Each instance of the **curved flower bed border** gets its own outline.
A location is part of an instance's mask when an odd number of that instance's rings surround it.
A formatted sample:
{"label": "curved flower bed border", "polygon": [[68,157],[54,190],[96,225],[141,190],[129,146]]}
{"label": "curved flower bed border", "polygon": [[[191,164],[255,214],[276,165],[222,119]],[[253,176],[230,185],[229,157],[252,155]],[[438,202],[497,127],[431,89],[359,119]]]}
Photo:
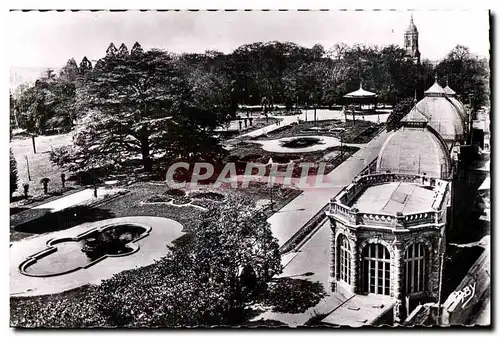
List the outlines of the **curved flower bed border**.
{"label": "curved flower bed border", "polygon": [[191,203],[195,200],[191,200],[187,203],[181,204],[177,204],[173,203],[175,199],[172,199],[172,200],[165,202],[152,202],[142,201],[141,200],[140,205],[168,205],[178,207],[185,207],[189,206],[198,208],[202,210],[207,210],[207,208],[193,204]]}
{"label": "curved flower bed border", "polygon": [[[169,205],[177,207],[184,207],[188,206],[195,207],[204,211],[208,208],[194,204],[192,203],[198,200],[207,200],[211,202],[219,203],[224,201],[226,197],[225,195],[217,192],[213,192],[204,190],[197,190],[195,191],[191,191],[185,194],[185,197],[189,197],[190,201],[182,204],[176,204],[175,201],[179,200],[174,197],[170,196],[172,200],[165,201],[151,202],[146,200],[140,202],[140,205]],[[225,198],[221,200],[215,200],[210,198],[198,197],[191,197],[191,194],[195,194],[198,193],[216,193],[221,195]]]}

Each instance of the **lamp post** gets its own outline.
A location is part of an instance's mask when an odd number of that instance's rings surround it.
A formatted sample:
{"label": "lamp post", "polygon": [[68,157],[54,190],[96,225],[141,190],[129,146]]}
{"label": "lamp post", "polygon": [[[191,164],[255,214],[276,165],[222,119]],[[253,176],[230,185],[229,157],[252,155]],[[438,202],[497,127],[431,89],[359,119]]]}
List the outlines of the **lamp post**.
{"label": "lamp post", "polygon": [[28,156],[26,155],[24,155],[26,162],[27,167],[28,181],[32,181],[31,180],[29,165]]}
{"label": "lamp post", "polygon": [[273,170],[274,164],[271,157],[267,165],[270,165],[270,171],[269,175],[270,183],[270,201],[271,211],[274,212],[273,203],[273,184],[274,182],[272,178],[273,174]]}
{"label": "lamp post", "polygon": [[341,147],[340,145],[341,149],[340,147],[341,153],[341,160],[343,160],[343,154],[344,156],[343,148],[343,144],[344,134],[345,130],[341,130],[340,135]]}

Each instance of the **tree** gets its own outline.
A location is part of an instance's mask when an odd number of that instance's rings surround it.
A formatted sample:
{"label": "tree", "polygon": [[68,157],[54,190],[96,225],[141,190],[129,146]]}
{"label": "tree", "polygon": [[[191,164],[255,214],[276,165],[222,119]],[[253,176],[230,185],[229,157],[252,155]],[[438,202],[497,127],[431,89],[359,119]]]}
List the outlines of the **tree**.
{"label": "tree", "polygon": [[119,57],[125,58],[129,56],[129,54],[128,49],[124,43],[122,43],[119,48],[117,54],[118,58]]}
{"label": "tree", "polygon": [[70,170],[89,170],[108,166],[119,167],[133,156],[140,155],[145,172],[151,172],[154,155],[170,158],[201,158],[214,155],[221,150],[214,137],[213,130],[221,123],[215,108],[210,110],[195,106],[192,89],[179,71],[172,56],[164,51],[154,50],[140,53],[140,47],[137,43],[132,54],[117,55],[112,44],[108,49],[107,56],[101,60],[99,67],[88,73],[83,81],[82,89],[78,94],[79,103],[87,112],[76,127],[72,148],[54,160],[61,165],[67,165]]}
{"label": "tree", "polygon": [[10,195],[12,198],[12,194],[17,190],[18,186],[18,176],[17,163],[11,148],[10,150]]}
{"label": "tree", "polygon": [[485,58],[480,58],[470,52],[469,48],[461,45],[457,45],[450,52],[436,67],[439,76],[442,80],[441,84],[446,85],[446,80],[463,102],[472,103],[472,111],[477,111],[479,107],[488,103],[489,88],[488,90],[489,75],[488,62]]}
{"label": "tree", "polygon": [[180,326],[204,326],[241,324],[243,317],[242,312],[248,297],[239,279],[241,267],[250,266],[256,270],[261,284],[269,280],[272,275],[282,270],[277,240],[273,238],[263,210],[254,210],[253,204],[246,199],[232,198],[219,207],[209,210],[202,225],[194,233],[193,244],[181,247],[173,246],[170,254],[153,265],[139,270],[132,270],[121,273],[108,280],[103,281],[96,293],[99,315],[107,319],[107,324],[115,326],[171,327]]}
{"label": "tree", "polygon": [[272,276],[281,272],[282,268],[278,242],[273,236],[265,212],[261,209],[256,209],[250,199],[234,197],[228,200],[217,208],[212,210],[205,216],[205,220],[196,231],[195,238],[196,264],[200,275],[205,275],[206,279],[225,284],[236,294],[240,292],[238,284],[238,274],[242,268],[249,266],[255,271],[258,277],[258,283],[263,286]]}
{"label": "tree", "polygon": [[401,124],[400,123],[403,117],[407,115],[415,105],[416,103],[414,98],[406,98],[394,106],[393,110],[388,117],[386,124],[386,129],[389,131],[395,130],[399,128]]}
{"label": "tree", "polygon": [[19,124],[17,114],[18,114],[17,109],[17,103],[11,91],[9,89],[9,97],[10,117],[10,127],[11,133],[13,129],[19,128]]}
{"label": "tree", "polygon": [[17,103],[20,113],[20,123],[32,137],[33,149],[34,153],[36,153],[35,139],[36,136],[44,133],[48,126],[48,121],[54,116],[54,107],[57,103],[57,97],[54,89],[56,81],[53,72],[49,69],[44,76],[37,80],[33,85],[26,88],[21,93]]}

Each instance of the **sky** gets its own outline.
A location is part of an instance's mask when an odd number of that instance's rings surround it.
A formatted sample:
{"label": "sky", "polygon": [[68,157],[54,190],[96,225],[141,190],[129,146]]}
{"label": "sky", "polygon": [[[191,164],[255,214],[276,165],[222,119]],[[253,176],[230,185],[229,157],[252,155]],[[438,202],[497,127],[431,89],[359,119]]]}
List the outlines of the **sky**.
{"label": "sky", "polygon": [[456,44],[466,45],[472,52],[481,56],[489,56],[489,21],[488,12],[484,10],[420,10],[412,12],[399,10],[395,11],[276,11],[192,12],[188,11],[172,12],[12,12],[8,13],[7,60],[11,67],[62,67],[71,56],[79,63],[84,55],[94,61],[104,56],[107,47],[112,41],[117,47],[123,42],[130,48],[136,40],[146,49],[159,48],[178,53],[187,52],[203,52],[207,50],[217,50],[228,53],[243,44],[272,41],[290,41],[309,48],[319,42],[327,49],[336,43],[380,45],[396,44],[402,46],[404,30],[408,27],[411,13],[419,32],[419,44],[422,57],[434,60],[443,59]]}

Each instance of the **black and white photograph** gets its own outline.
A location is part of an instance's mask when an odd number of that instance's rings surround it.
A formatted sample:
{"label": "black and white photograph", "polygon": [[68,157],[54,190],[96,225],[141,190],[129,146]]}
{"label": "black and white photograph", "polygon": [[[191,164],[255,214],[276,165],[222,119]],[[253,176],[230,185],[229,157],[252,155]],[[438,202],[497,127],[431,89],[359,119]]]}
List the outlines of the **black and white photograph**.
{"label": "black and white photograph", "polygon": [[490,211],[491,99],[491,32],[494,13],[484,9],[312,10],[9,10],[5,50],[9,70],[10,155],[9,318],[10,328],[290,328],[431,327],[452,327],[465,329],[491,328],[491,215]]}

